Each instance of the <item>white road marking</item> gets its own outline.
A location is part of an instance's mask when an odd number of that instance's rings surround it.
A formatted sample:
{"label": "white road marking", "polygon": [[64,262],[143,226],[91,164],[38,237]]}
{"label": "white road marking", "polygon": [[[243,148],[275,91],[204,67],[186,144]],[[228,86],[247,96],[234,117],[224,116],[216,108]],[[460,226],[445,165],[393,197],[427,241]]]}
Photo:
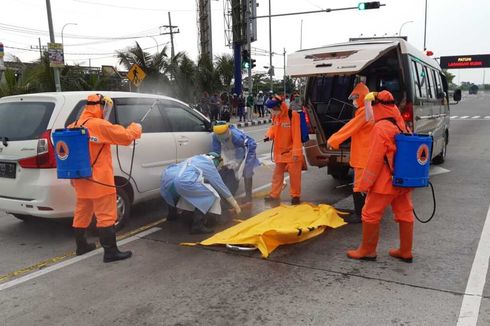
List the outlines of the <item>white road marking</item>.
{"label": "white road marking", "polygon": [[490,119],[490,116],[485,116],[484,118],[486,119]]}
{"label": "white road marking", "polygon": [[450,170],[443,168],[439,166],[433,166],[433,164],[430,168],[429,175],[432,176],[447,173],[451,172]]}
{"label": "white road marking", "polygon": [[489,263],[490,253],[490,207],[489,207],[478,246],[473,263],[464,296],[457,324],[457,326],[477,326],[479,313],[483,292],[485,286]]}
{"label": "white road marking", "polygon": [[[59,263],[45,268],[11,281],[1,284],[0,285],[0,291],[7,289],[12,287],[26,282],[41,276],[60,269],[71,265],[91,257],[99,254],[103,252],[103,248],[99,248],[86,254],[79,256],[74,257],[65,261]],[[161,230],[162,229],[158,227],[154,227],[150,229],[142,232],[131,237],[125,239],[118,242],[118,245],[121,246],[131,242],[142,238],[148,235]]]}
{"label": "white road marking", "polygon": [[454,119],[458,118],[458,116],[452,116],[449,118]]}
{"label": "white road marking", "polygon": [[461,116],[460,119],[465,119],[469,117],[470,116]]}
{"label": "white road marking", "polygon": [[481,117],[479,116],[474,116],[470,118],[474,119],[478,119]]}

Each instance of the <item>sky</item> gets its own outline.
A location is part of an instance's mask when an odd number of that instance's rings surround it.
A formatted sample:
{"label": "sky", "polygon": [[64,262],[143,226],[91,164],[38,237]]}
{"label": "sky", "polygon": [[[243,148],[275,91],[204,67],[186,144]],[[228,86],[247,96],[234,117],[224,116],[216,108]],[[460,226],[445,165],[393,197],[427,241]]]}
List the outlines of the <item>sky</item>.
{"label": "sky", "polygon": [[[64,26],[65,63],[97,66],[106,65],[119,66],[114,51],[123,50],[137,42],[151,54],[166,45],[170,48],[170,35],[160,35],[160,26],[169,24],[167,12],[171,12],[172,25],[178,26],[180,32],[174,35],[175,52],[184,51],[195,60],[198,55],[198,44],[196,0],[50,0],[56,41],[61,43],[61,31]],[[290,53],[300,50],[346,41],[351,37],[395,35],[400,32],[416,47],[422,50],[424,46],[424,28],[425,0],[384,0],[380,9],[363,11],[353,10],[278,17],[272,18],[272,39],[273,63],[277,78],[282,79],[284,62],[283,51]],[[490,54],[490,0],[428,0],[427,19],[426,48],[434,52],[434,57],[453,55]],[[38,47],[40,37],[43,47],[49,40],[46,0],[0,0],[0,41],[4,44],[6,61],[13,54],[25,62],[39,59],[39,50],[31,47]],[[273,14],[357,6],[358,1],[344,0],[271,0],[271,10]],[[213,54],[233,53],[225,44],[223,0],[212,0],[212,18]],[[258,54],[269,50],[269,24],[267,18],[257,19],[258,39],[251,47],[259,49],[251,56],[257,60],[254,72],[266,72],[269,61],[268,54]],[[469,81],[480,84],[484,81],[490,84],[490,72],[485,69],[460,69],[450,71],[456,75],[455,82]],[[269,0],[258,0],[257,15],[267,15],[269,10]]]}

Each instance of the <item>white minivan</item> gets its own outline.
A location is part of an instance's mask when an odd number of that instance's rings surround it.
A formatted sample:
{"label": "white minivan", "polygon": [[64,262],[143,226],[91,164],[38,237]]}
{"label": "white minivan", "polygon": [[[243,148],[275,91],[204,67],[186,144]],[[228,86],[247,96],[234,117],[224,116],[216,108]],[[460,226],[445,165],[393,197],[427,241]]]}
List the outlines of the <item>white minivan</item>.
{"label": "white minivan", "polygon": [[433,163],[442,163],[446,156],[446,150],[449,139],[449,107],[448,86],[446,78],[438,63],[410,44],[403,38],[376,38],[372,39],[352,39],[348,42],[317,48],[298,51],[288,56],[288,74],[293,77],[307,77],[304,93],[305,106],[313,138],[304,146],[309,165],[321,167],[328,166],[328,173],[335,178],[344,178],[349,170],[349,142],[345,142],[338,151],[327,149],[327,139],[353,117],[354,109],[348,99],[350,93],[358,82],[363,81],[371,91],[389,90],[393,95],[405,121],[416,133],[431,134],[434,140],[432,158]]}
{"label": "white minivan", "polygon": [[[68,180],[58,180],[56,174],[56,163],[51,134],[55,129],[66,127],[78,118],[86,103],[87,96],[96,92],[60,92],[31,94],[4,97],[0,99],[0,209],[24,220],[33,217],[55,218],[72,216],[75,204],[75,193]],[[145,114],[149,112],[142,123],[143,131],[142,137],[136,141],[131,181],[126,182],[130,168],[133,146],[112,146],[113,165],[116,185],[128,185],[117,189],[118,207],[118,223],[122,224],[129,218],[131,205],[149,199],[159,197],[160,176],[163,169],[170,164],[181,161],[191,156],[210,151],[212,143],[211,124],[207,118],[181,101],[169,97],[149,94],[101,91],[100,93],[111,97],[114,101],[114,107],[109,121],[126,126],[132,122],[139,122]]]}

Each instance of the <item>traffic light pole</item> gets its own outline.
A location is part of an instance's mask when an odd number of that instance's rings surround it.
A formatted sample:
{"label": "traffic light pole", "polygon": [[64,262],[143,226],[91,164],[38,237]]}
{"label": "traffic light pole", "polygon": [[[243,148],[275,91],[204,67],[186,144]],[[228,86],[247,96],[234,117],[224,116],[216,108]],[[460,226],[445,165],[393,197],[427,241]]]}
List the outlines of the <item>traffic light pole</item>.
{"label": "traffic light pole", "polygon": [[253,87],[252,72],[252,61],[251,56],[252,58],[251,52],[252,54],[251,47],[251,36],[252,32],[251,27],[251,18],[250,20],[251,14],[250,7],[251,6],[247,5],[246,14],[246,18],[245,20],[247,25],[246,25],[247,47],[248,52],[249,50],[248,62],[249,60],[248,69],[248,86],[249,94],[252,94]]}

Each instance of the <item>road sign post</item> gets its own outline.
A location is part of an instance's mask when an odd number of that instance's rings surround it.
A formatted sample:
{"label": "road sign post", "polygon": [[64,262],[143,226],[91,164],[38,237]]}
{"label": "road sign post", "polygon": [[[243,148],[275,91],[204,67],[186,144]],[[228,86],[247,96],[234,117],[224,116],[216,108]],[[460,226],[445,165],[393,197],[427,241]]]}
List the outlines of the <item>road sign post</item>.
{"label": "road sign post", "polygon": [[127,74],[127,78],[132,82],[135,87],[139,88],[143,80],[145,79],[146,75],[142,68],[138,65],[137,64],[133,64],[129,70]]}

